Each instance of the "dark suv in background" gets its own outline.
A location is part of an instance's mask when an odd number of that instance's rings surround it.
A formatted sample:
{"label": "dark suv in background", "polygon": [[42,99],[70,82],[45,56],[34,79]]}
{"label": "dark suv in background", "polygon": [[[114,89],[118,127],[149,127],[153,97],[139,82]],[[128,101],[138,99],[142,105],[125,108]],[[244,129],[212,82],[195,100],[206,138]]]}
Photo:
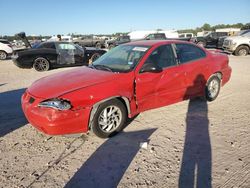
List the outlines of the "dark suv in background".
{"label": "dark suv in background", "polygon": [[106,40],[105,45],[106,48],[111,49],[114,47],[119,45],[122,44],[130,42],[130,36],[124,35],[125,36],[120,36],[113,40]]}
{"label": "dark suv in background", "polygon": [[218,42],[220,37],[228,36],[228,32],[213,32],[206,34],[206,35],[193,38],[192,41],[199,45],[203,47],[218,47]]}

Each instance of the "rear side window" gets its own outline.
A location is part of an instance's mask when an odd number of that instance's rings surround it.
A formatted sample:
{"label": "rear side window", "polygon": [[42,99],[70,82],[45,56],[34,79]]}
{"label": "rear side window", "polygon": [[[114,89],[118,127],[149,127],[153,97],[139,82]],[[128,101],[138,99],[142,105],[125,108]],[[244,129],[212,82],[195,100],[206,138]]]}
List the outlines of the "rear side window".
{"label": "rear side window", "polygon": [[75,50],[76,49],[74,45],[67,43],[62,43],[58,44],[58,49],[61,50]]}
{"label": "rear side window", "polygon": [[175,56],[173,52],[172,46],[170,45],[164,45],[159,47],[154,50],[146,61],[145,63],[155,63],[162,68],[164,68],[176,65],[176,61]]}
{"label": "rear side window", "polygon": [[48,42],[46,43],[39,44],[41,45],[36,48],[47,48],[56,49],[55,44],[51,42],[51,43]]}
{"label": "rear side window", "polygon": [[193,45],[189,44],[176,44],[176,52],[178,59],[181,64],[186,63],[192,61],[193,61],[206,57],[206,53],[201,49]]}

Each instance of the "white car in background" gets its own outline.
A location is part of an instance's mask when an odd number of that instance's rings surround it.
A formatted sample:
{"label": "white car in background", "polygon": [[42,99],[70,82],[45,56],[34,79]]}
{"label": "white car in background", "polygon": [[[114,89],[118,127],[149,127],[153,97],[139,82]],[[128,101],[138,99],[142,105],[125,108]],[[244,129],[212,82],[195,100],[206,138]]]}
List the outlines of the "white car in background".
{"label": "white car in background", "polygon": [[5,60],[8,56],[12,55],[13,51],[11,44],[6,40],[4,39],[0,39],[0,60]]}
{"label": "white car in background", "polygon": [[232,53],[237,56],[245,56],[249,54],[250,52],[250,30],[242,30],[235,36],[231,36],[226,38],[223,43],[223,49],[227,52]]}

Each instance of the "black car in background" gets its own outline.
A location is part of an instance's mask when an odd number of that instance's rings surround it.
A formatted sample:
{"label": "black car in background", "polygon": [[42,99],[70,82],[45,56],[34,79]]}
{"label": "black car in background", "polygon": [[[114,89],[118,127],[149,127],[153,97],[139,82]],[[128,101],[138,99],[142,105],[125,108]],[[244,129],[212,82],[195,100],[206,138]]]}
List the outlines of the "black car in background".
{"label": "black car in background", "polygon": [[131,40],[130,41],[130,36],[124,35],[125,36],[120,36],[113,40],[106,40],[105,45],[106,48],[111,49],[119,45],[130,42]]}
{"label": "black car in background", "polygon": [[206,35],[193,38],[192,39],[191,41],[194,42],[199,45],[203,47],[218,47],[219,38],[221,37],[228,36],[228,32],[211,32],[207,34]]}
{"label": "black car in background", "polygon": [[15,65],[21,68],[33,68],[37,71],[46,71],[52,68],[65,67],[73,66],[88,65],[106,52],[107,51],[95,48],[83,48],[78,45],[69,42],[61,41],[57,41],[43,42],[39,44],[32,48],[23,32],[21,35],[19,34],[28,48],[15,51],[12,57],[12,59]]}

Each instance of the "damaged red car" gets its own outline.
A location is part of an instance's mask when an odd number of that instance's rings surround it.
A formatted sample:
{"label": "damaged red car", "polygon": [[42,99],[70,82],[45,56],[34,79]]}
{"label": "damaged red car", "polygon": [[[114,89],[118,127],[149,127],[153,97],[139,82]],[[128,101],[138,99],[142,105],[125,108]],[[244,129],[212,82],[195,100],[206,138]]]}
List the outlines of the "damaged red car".
{"label": "damaged red car", "polygon": [[198,96],[204,96],[206,100],[211,101],[215,100],[219,93],[221,87],[230,80],[231,70],[229,63],[228,56],[224,54],[216,52],[208,51],[194,44],[182,41],[167,40],[165,41],[137,41],[118,46],[102,56],[88,67],[82,67],[48,76],[34,82],[26,91],[22,97],[22,108],[29,122],[35,127],[46,134],[55,135],[82,133],[92,130],[98,136],[104,138],[109,137],[122,130],[127,120],[144,111],[168,105]]}

